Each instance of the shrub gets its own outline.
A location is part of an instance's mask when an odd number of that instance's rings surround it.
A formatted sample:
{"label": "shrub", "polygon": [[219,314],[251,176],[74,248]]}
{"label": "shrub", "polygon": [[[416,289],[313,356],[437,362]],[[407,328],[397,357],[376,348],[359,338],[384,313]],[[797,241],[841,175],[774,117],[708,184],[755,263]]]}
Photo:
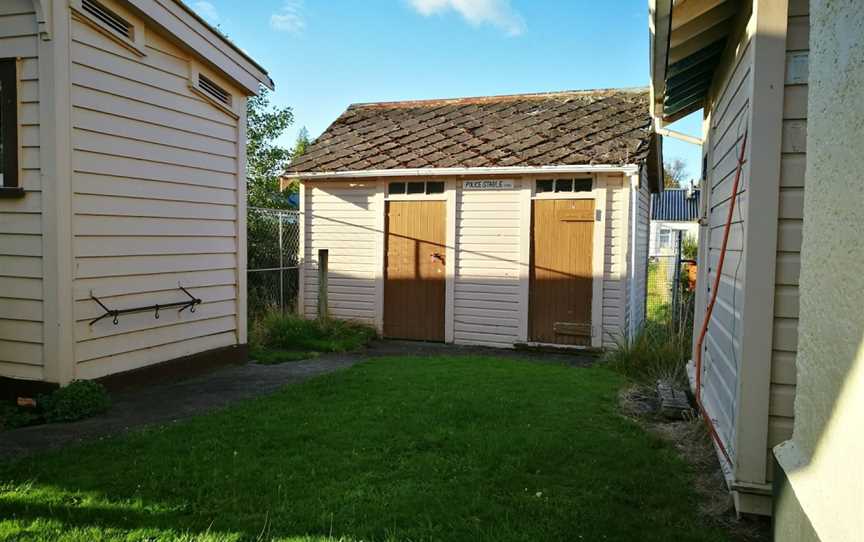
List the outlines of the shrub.
{"label": "shrub", "polygon": [[101,384],[91,381],[74,381],[67,386],[59,389],[48,395],[40,396],[37,401],[45,421],[49,423],[58,422],[70,422],[86,418],[104,412],[110,407],[111,401],[107,392]]}
{"label": "shrub", "polygon": [[630,340],[622,339],[617,341],[616,349],[607,353],[604,358],[615,369],[629,378],[641,383],[652,385],[659,379],[681,387],[687,387],[686,363],[691,353],[691,333],[686,328],[676,332],[671,325],[656,324],[648,321],[637,335]]}
{"label": "shrub", "polygon": [[0,403],[0,431],[32,425],[39,422],[39,416],[31,409],[26,409],[18,406],[12,403]]}

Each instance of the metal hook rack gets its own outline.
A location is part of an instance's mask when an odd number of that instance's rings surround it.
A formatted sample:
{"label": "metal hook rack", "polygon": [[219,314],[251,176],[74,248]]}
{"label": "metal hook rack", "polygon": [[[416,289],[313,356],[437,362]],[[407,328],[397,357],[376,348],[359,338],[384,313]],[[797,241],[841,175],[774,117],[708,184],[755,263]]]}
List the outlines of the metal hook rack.
{"label": "metal hook rack", "polygon": [[165,304],[157,304],[139,307],[124,309],[110,309],[98,298],[91,291],[90,296],[105,312],[101,315],[90,322],[89,325],[93,325],[105,318],[109,317],[113,317],[113,325],[119,325],[119,315],[125,314],[154,311],[154,318],[159,319],[159,311],[162,309],[179,307],[178,315],[188,308],[192,314],[196,311],[196,306],[202,303],[202,300],[193,296],[188,290],[178,283],[178,288],[188,296],[188,300]]}

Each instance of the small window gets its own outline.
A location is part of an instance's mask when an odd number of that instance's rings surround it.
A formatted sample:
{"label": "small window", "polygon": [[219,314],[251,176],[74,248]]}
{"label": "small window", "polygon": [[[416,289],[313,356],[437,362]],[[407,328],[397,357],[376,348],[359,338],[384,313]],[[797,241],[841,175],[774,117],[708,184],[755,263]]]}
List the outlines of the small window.
{"label": "small window", "polygon": [[426,194],[440,194],[444,193],[444,182],[426,182]]}
{"label": "small window", "polygon": [[538,180],[536,183],[536,192],[538,193],[553,192],[554,188],[554,180]]}
{"label": "small window", "polygon": [[588,178],[584,179],[574,179],[574,192],[588,192],[592,191],[593,185],[592,179]]}
{"label": "small window", "polygon": [[17,72],[15,59],[0,59],[0,189],[18,188],[18,130],[17,107]]}
{"label": "small window", "polygon": [[555,181],[555,193],[562,192],[573,192],[573,179],[559,179]]}
{"label": "small window", "polygon": [[407,189],[406,193],[410,195],[413,194],[425,194],[425,182],[408,182],[407,185]]}
{"label": "small window", "polygon": [[81,0],[81,6],[84,11],[91,15],[106,26],[123,37],[129,39],[133,39],[133,26],[127,21],[106,7],[96,0]]}
{"label": "small window", "polygon": [[204,75],[199,73],[198,76],[198,84],[201,90],[203,91],[212,98],[225,105],[231,107],[232,103],[232,97],[230,93],[209,78]]}
{"label": "small window", "polygon": [[430,195],[443,194],[445,191],[445,183],[442,181],[414,181],[412,182],[390,182],[388,185],[388,195]]}
{"label": "small window", "polygon": [[667,228],[660,228],[658,235],[658,244],[660,248],[672,248],[672,234],[671,229]]}

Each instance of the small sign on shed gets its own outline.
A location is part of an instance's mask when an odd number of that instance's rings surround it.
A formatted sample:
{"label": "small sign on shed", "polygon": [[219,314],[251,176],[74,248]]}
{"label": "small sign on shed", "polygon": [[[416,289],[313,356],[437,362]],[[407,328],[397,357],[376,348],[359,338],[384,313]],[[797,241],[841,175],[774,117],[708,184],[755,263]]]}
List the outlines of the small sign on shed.
{"label": "small sign on shed", "polygon": [[514,182],[511,180],[473,180],[471,181],[463,181],[463,190],[495,190],[514,189]]}

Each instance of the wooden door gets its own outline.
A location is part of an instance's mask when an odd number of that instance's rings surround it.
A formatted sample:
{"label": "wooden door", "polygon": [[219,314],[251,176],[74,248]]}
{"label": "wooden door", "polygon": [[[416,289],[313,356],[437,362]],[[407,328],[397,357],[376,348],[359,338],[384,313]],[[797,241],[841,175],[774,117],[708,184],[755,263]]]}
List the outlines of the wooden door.
{"label": "wooden door", "polygon": [[433,341],[444,341],[446,274],[446,224],[445,201],[392,201],[387,203],[384,308],[384,336],[394,338]]}
{"label": "wooden door", "polygon": [[592,260],[594,217],[594,201],[589,199],[564,199],[560,200],[533,200],[529,319],[530,340],[543,343],[591,346],[593,278]]}

